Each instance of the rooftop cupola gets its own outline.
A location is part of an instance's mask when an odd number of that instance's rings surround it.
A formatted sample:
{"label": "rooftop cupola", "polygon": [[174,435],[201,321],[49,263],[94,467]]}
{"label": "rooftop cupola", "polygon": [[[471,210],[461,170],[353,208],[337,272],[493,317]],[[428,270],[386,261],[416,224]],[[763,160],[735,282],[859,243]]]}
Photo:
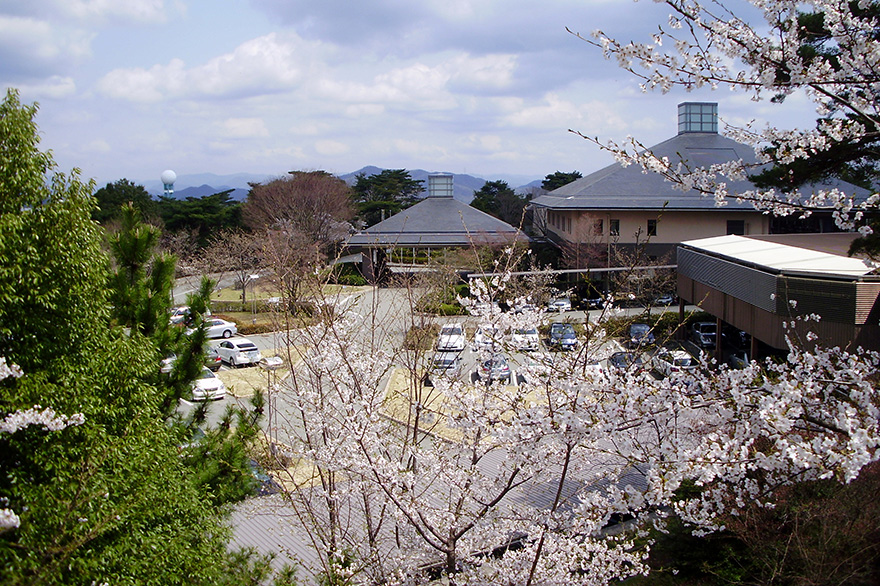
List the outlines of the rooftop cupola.
{"label": "rooftop cupola", "polygon": [[691,133],[718,133],[718,104],[711,102],[686,102],[678,104],[678,134]]}
{"label": "rooftop cupola", "polygon": [[447,198],[452,198],[454,194],[453,185],[453,175],[445,173],[436,173],[428,176],[428,197]]}

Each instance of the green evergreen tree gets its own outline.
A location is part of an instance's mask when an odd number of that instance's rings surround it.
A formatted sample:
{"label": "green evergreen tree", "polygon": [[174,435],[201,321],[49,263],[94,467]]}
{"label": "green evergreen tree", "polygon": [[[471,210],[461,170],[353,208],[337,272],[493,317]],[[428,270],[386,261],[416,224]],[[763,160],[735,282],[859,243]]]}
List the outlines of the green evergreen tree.
{"label": "green evergreen tree", "polygon": [[35,122],[36,106],[22,106],[15,91],[10,89],[0,107],[0,357],[20,366],[25,375],[0,379],[0,419],[39,405],[65,415],[81,414],[82,423],[52,432],[38,425],[0,433],[0,495],[4,507],[18,515],[19,523],[0,531],[0,584],[243,584],[265,579],[266,563],[249,555],[231,555],[228,550],[228,530],[206,487],[197,483],[180,455],[178,430],[168,426],[161,408],[162,394],[150,380],[157,368],[156,349],[143,334],[123,335],[120,328],[109,328],[108,261],[102,250],[100,229],[91,219],[93,185],[81,182],[75,170],[69,177],[56,172],[51,156],[38,150],[39,136]]}
{"label": "green evergreen tree", "polygon": [[123,206],[130,203],[146,217],[151,219],[158,211],[157,203],[142,185],[138,185],[124,178],[113,183],[109,183],[95,192],[94,196],[97,202],[97,207],[92,213],[92,219],[102,224],[120,218],[120,211]]}
{"label": "green evergreen tree", "polygon": [[542,182],[541,188],[547,191],[551,191],[568,184],[582,177],[582,174],[578,171],[568,172],[568,173],[558,171],[547,175]]}
{"label": "green evergreen tree", "polygon": [[527,201],[525,197],[519,195],[504,181],[487,181],[480,189],[474,192],[474,198],[470,205],[514,226],[519,226],[523,220],[523,214]]}

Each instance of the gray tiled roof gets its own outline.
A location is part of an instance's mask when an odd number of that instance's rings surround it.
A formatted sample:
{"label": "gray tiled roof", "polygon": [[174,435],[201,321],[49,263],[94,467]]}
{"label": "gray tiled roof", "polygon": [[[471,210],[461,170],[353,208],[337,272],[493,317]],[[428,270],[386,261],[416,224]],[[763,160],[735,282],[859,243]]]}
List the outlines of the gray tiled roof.
{"label": "gray tiled roof", "polygon": [[[749,202],[740,203],[730,200],[724,208],[716,208],[714,198],[702,196],[694,190],[683,192],[667,181],[659,173],[644,172],[640,165],[623,166],[615,163],[533,200],[534,205],[556,209],[620,210],[632,209],[683,210],[715,209],[737,211],[753,208]],[[647,149],[659,158],[666,157],[675,165],[679,161],[684,161],[689,168],[696,168],[741,159],[748,163],[757,163],[753,148],[715,133],[683,133]],[[825,184],[818,184],[803,191],[839,187],[850,193],[867,195],[866,191],[845,182],[832,182]],[[755,189],[751,181],[730,181],[727,187],[734,193]]]}
{"label": "gray tiled roof", "polygon": [[348,246],[466,246],[473,243],[482,244],[494,244],[511,242],[515,240],[526,242],[528,238],[515,227],[479,210],[452,198],[446,197],[428,197],[417,204],[367,229],[352,235],[348,242]]}

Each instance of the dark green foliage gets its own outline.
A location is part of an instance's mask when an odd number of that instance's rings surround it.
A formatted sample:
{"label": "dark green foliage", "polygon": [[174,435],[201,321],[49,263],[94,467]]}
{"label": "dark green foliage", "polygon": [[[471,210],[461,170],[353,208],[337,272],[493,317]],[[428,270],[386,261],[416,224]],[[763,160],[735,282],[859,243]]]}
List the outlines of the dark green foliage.
{"label": "dark green foliage", "polygon": [[394,170],[384,170],[379,173],[368,176],[362,173],[357,175],[355,184],[353,188],[353,198],[358,210],[358,217],[369,226],[373,225],[382,220],[383,216],[387,218],[416,203],[418,197],[424,190],[423,181],[413,179],[404,168]]}
{"label": "dark green foliage", "polygon": [[[756,185],[763,188],[775,187],[785,192],[793,191],[805,185],[835,178],[844,180],[867,189],[875,189],[880,173],[878,166],[880,159],[880,133],[875,116],[849,111],[842,105],[839,111],[831,111],[829,118],[844,111],[847,119],[864,127],[857,140],[846,138],[842,140],[830,135],[826,135],[828,145],[824,148],[813,151],[808,159],[799,158],[791,162],[777,163],[750,178]],[[802,43],[797,54],[809,63],[820,62],[834,70],[840,70],[838,55],[852,50],[857,54],[862,50],[857,46],[855,48],[834,42],[821,12],[800,14],[798,19],[799,33]],[[870,38],[875,40],[880,38],[880,3],[875,2],[863,3],[851,1],[848,9],[859,18],[873,18],[876,24]],[[874,234],[863,238],[851,249],[850,254],[863,253],[877,257],[880,237],[875,229]],[[790,73],[783,62],[777,70],[776,79],[781,87],[790,83]],[[774,144],[764,151],[776,160],[780,145]],[[862,34],[853,37],[853,44],[862,43]],[[785,93],[780,93],[774,100],[780,102],[785,99]],[[817,128],[821,128],[820,123],[826,119],[820,119],[817,123]]]}
{"label": "dark green foliage", "polygon": [[547,175],[542,182],[541,188],[547,191],[551,191],[568,184],[582,177],[582,174],[578,171],[574,171],[566,173],[558,171]]}
{"label": "dark green foliage", "polygon": [[190,197],[180,200],[165,196],[159,197],[159,212],[167,231],[174,232],[181,230],[196,230],[198,237],[198,244],[205,247],[211,234],[225,228],[239,228],[243,226],[241,215],[241,203],[232,200],[230,196],[231,190],[200,198]]}
{"label": "dark green foliage", "polygon": [[523,215],[527,201],[525,197],[519,195],[504,181],[487,181],[479,190],[474,192],[474,198],[470,205],[514,226],[520,226],[523,220]]}
{"label": "dark green foliage", "polygon": [[122,178],[97,190],[94,195],[98,206],[92,213],[92,219],[102,224],[120,217],[122,207],[130,203],[146,218],[151,218],[158,213],[158,204],[146,190],[143,186],[135,184],[127,179]]}

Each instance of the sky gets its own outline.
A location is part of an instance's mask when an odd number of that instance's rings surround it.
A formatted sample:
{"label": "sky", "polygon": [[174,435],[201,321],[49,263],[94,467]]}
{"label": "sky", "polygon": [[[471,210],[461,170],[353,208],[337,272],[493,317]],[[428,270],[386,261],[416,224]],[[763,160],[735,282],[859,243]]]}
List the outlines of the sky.
{"label": "sky", "polygon": [[569,130],[606,140],[633,136],[650,146],[676,133],[676,105],[683,101],[718,101],[721,119],[736,124],[752,121],[811,127],[815,116],[808,103],[789,98],[782,107],[725,90],[642,94],[636,78],[602,57],[601,52],[565,29],[588,35],[597,28],[621,40],[646,41],[667,18],[668,7],[646,0],[361,0],[28,0],[0,0],[0,86],[18,88],[24,103],[38,102],[42,149],[51,149],[61,172],[77,167],[100,186],[123,178],[138,182],[156,180],[165,168],[182,175],[200,173],[281,175],[291,170],[324,170],[343,175],[368,165],[470,174],[520,185],[556,171],[589,173],[612,162],[611,157]]}

